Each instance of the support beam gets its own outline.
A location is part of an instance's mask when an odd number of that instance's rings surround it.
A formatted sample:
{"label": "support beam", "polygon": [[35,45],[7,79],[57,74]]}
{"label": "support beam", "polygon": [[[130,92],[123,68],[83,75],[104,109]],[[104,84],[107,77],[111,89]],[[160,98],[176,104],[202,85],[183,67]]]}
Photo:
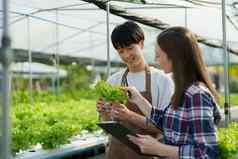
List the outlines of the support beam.
{"label": "support beam", "polygon": [[[88,57],[78,57],[66,55],[60,55],[59,53],[59,56],[60,64],[65,65],[69,65],[75,62],[76,63],[84,65],[91,65],[92,62],[91,61],[92,59]],[[45,53],[34,51],[32,51],[32,61],[35,62],[51,65],[55,64],[54,63],[55,55],[52,53]],[[12,53],[14,56],[14,61],[17,62],[27,62],[28,60],[28,50],[20,49],[12,49]],[[107,65],[107,62],[103,60],[99,60],[95,59],[95,65],[98,66],[103,66]],[[124,66],[121,62],[117,62],[111,61],[111,65],[112,67],[117,66]]]}

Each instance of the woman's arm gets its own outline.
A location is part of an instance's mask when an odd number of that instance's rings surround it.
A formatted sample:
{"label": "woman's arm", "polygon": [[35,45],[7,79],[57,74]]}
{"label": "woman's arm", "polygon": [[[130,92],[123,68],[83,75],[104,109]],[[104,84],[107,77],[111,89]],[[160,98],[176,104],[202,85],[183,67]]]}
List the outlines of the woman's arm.
{"label": "woman's arm", "polygon": [[138,107],[143,113],[146,117],[150,118],[150,117],[152,106],[149,102],[148,100],[143,97],[144,98],[140,98],[137,102],[138,103],[136,103]]}
{"label": "woman's arm", "polygon": [[131,111],[131,113],[129,121],[130,122],[137,126],[142,128],[143,129],[151,131],[151,132],[163,134],[164,133],[160,130],[162,129],[158,129],[156,126],[155,128],[155,125],[148,121],[147,122],[147,118],[143,116]]}
{"label": "woman's arm", "polygon": [[129,101],[133,103],[135,103],[145,116],[149,118],[151,113],[152,106],[147,99],[144,98],[135,87],[125,87],[124,89],[130,93],[128,93],[129,95]]}
{"label": "woman's arm", "polygon": [[148,130],[155,133],[161,133],[162,135],[162,131],[154,126],[151,122],[148,122],[146,117],[129,110],[126,106],[123,105],[118,103],[113,103],[112,107],[112,117],[116,119],[121,121],[125,121],[137,126],[143,129]]}

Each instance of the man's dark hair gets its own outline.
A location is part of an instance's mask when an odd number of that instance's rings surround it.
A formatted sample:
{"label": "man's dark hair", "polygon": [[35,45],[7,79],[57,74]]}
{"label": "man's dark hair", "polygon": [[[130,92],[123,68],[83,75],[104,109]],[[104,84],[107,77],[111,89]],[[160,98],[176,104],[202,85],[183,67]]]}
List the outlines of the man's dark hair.
{"label": "man's dark hair", "polygon": [[135,44],[141,42],[139,41],[144,40],[144,33],[140,26],[135,23],[131,21],[128,21],[124,23],[115,27],[111,35],[111,40],[113,45],[115,49],[124,48],[130,46],[131,44]]}

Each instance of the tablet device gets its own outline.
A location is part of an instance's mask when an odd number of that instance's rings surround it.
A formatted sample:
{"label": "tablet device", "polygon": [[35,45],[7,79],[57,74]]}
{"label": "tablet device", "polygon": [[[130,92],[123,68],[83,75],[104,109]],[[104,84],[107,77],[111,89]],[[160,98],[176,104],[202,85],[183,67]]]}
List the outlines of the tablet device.
{"label": "tablet device", "polygon": [[98,125],[108,133],[110,134],[118,140],[132,149],[139,154],[145,156],[156,156],[154,155],[150,155],[141,153],[139,146],[138,146],[130,141],[127,136],[127,135],[131,135],[135,136],[137,135],[130,130],[124,126],[119,123],[115,121],[104,121],[106,122],[98,123]]}

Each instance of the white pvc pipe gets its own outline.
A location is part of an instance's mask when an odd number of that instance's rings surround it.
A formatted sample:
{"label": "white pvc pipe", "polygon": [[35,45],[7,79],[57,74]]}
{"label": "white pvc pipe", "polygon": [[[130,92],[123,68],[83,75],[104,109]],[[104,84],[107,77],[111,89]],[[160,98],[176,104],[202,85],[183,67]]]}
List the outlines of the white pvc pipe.
{"label": "white pvc pipe", "polygon": [[225,127],[228,127],[229,123],[229,116],[230,112],[229,107],[230,107],[229,94],[229,69],[229,55],[227,49],[226,31],[226,4],[225,0],[222,0],[222,25],[223,37],[223,41],[224,57],[224,78],[225,94],[225,101],[224,105],[225,121]]}
{"label": "white pvc pipe", "polygon": [[108,1],[107,4],[107,20],[106,18],[107,26],[107,78],[110,76],[111,72],[110,73],[111,66],[110,51],[110,25],[109,27],[110,23],[109,25],[110,19],[110,1]]}
{"label": "white pvc pipe", "polygon": [[93,56],[92,55],[91,61],[92,69],[95,70],[95,60],[94,55],[95,57],[94,52],[95,54],[94,47],[94,41],[92,35],[93,37],[92,33],[89,33],[90,35],[89,34],[90,40],[91,52]]}
{"label": "white pvc pipe", "polygon": [[9,4],[8,0],[3,0],[3,27],[2,42],[2,46],[0,54],[2,62],[3,69],[2,92],[2,98],[1,102],[2,106],[2,113],[0,117],[2,117],[2,121],[0,125],[0,129],[2,135],[0,141],[2,146],[0,148],[0,158],[3,159],[10,159],[11,157],[11,122],[10,113],[11,101],[10,97],[11,89],[11,78],[10,67],[11,61],[10,50],[11,40],[10,42],[9,27]]}
{"label": "white pvc pipe", "polygon": [[27,38],[28,46],[28,55],[29,71],[30,74],[29,87],[30,103],[32,106],[33,104],[33,97],[32,93],[33,91],[33,87],[32,72],[32,66],[31,68],[32,63],[32,59],[31,44],[31,39],[30,24],[30,18],[28,15],[27,20],[27,28],[28,40]]}
{"label": "white pvc pipe", "polygon": [[56,10],[56,39],[57,43],[56,48],[55,58],[56,60],[56,64],[55,66],[57,70],[56,73],[56,93],[58,97],[59,94],[60,87],[60,83],[59,68],[59,31],[58,20],[59,22],[58,10]]}

